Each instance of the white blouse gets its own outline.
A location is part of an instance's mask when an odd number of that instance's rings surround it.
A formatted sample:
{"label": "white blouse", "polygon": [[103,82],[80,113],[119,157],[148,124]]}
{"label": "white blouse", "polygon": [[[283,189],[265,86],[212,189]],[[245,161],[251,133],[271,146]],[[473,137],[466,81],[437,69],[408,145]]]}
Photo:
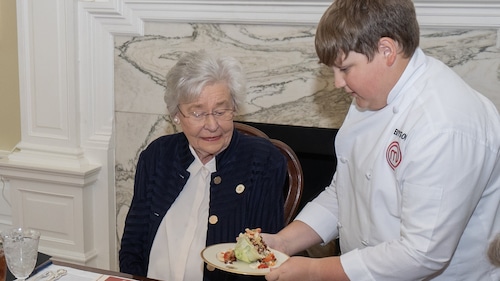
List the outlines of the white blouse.
{"label": "white blouse", "polygon": [[203,279],[203,263],[200,253],[205,247],[206,241],[207,223],[209,204],[210,174],[216,171],[216,162],[214,158],[205,165],[203,165],[192,147],[190,146],[191,153],[194,155],[195,159],[188,169],[190,176],[185,186],[162,220],[154,240],[150,254],[150,258],[147,277],[162,280],[169,280],[178,281],[183,280],[190,281]]}

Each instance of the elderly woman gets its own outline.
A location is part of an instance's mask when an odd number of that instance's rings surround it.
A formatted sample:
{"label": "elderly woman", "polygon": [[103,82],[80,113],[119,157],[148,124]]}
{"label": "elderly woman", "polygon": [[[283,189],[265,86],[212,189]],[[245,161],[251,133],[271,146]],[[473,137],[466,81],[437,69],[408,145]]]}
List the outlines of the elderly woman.
{"label": "elderly woman", "polygon": [[277,232],[284,226],[283,189],[286,173],[286,159],[267,139],[244,135],[234,130],[233,117],[241,104],[246,91],[244,75],[240,63],[232,57],[220,57],[205,51],[186,53],[167,74],[165,100],[173,122],[181,126],[183,132],[161,137],[152,142],[141,154],[137,166],[134,188],[134,194],[126,220],[119,257],[121,272],[168,281],[184,280],[188,281],[201,280],[237,280],[241,276],[228,274],[204,265],[200,253],[206,246],[226,242],[235,242],[236,236],[246,228],[260,227],[267,232]]}

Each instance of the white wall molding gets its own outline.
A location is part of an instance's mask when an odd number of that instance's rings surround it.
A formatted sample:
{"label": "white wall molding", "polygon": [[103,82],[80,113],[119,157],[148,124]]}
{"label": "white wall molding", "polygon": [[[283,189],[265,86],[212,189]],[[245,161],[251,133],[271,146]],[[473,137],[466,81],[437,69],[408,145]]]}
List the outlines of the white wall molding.
{"label": "white wall molding", "polygon": [[17,161],[28,161],[25,163],[50,163],[64,167],[75,167],[86,165],[87,161],[82,156],[79,135],[79,121],[74,112],[79,110],[78,106],[77,83],[75,74],[72,70],[76,68],[74,41],[75,27],[72,17],[73,5],[72,1],[54,1],[40,0],[32,3],[28,1],[17,1],[19,70],[21,114],[21,128],[22,140],[15,152],[8,156]]}
{"label": "white wall molding", "polygon": [[100,170],[100,166],[92,165],[87,166],[87,169],[67,169],[63,171],[55,167],[38,165],[38,166],[33,165],[28,167],[23,163],[17,163],[4,159],[0,159],[0,167],[2,172],[2,176],[4,176],[10,180],[16,179],[17,180],[35,180],[42,183],[72,186],[73,187],[85,187],[94,183],[97,179]]}
{"label": "white wall molding", "polygon": [[40,230],[42,234],[39,250],[59,260],[64,260],[80,264],[89,264],[94,263],[98,253],[96,249],[94,239],[87,239],[93,236],[94,227],[92,218],[95,212],[92,197],[92,186],[97,180],[100,168],[99,166],[89,166],[85,169],[68,169],[64,170],[43,166],[28,166],[24,163],[14,163],[10,160],[0,158],[0,171],[3,178],[8,179],[10,187],[10,199],[12,210],[12,225],[30,227]]}
{"label": "white wall molding", "polygon": [[[136,0],[112,0],[105,2],[83,2],[88,12],[98,17],[105,18],[107,13],[109,21],[115,20],[113,32],[117,33],[126,32],[127,23],[116,24],[117,17],[134,19],[128,23],[139,27],[138,21],[203,22],[222,23],[253,24],[316,24],[325,10],[332,1],[234,1],[188,0],[184,1],[174,0],[152,0],[148,1]],[[460,28],[464,27],[487,28],[500,28],[500,3],[494,0],[484,1],[462,0],[446,1],[414,0],[421,27],[441,27]]]}
{"label": "white wall molding", "polygon": [[417,14],[421,27],[460,28],[500,28],[500,2],[495,0],[496,1],[415,1],[415,5],[417,10]]}
{"label": "white wall molding", "polygon": [[[114,165],[112,136],[113,106],[113,74],[113,39],[109,32],[99,33],[92,31],[90,41],[98,41],[104,33],[102,41],[107,42],[104,55],[97,56],[94,65],[81,65],[82,52],[77,44],[83,40],[79,37],[80,23],[77,19],[78,0],[41,0],[33,1],[17,0],[19,70],[21,113],[21,141],[13,152],[0,159],[0,176],[8,182],[12,215],[12,225],[33,227],[42,230],[41,250],[59,259],[106,268],[115,267],[109,263],[115,259],[109,256],[117,250],[111,225],[115,225],[113,171]],[[97,74],[102,70],[109,72],[102,77],[109,79],[92,81],[93,89],[86,91],[85,69]],[[110,66],[111,70],[101,69],[105,65]],[[92,24],[88,20],[84,26]],[[107,57],[107,62],[99,61]],[[89,52],[93,54],[92,47]]]}

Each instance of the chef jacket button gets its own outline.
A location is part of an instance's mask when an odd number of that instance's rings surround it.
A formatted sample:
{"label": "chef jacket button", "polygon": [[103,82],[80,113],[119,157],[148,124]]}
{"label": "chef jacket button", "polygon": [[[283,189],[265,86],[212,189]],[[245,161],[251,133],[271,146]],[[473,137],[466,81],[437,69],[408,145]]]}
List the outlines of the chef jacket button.
{"label": "chef jacket button", "polygon": [[212,224],[216,224],[218,221],[218,217],[215,215],[211,215],[209,218],[209,223]]}
{"label": "chef jacket button", "polygon": [[206,267],[208,271],[214,271],[215,269],[216,268],[212,266],[208,264],[207,263]]}
{"label": "chef jacket button", "polygon": [[370,180],[372,176],[373,175],[369,172],[365,174],[366,178],[369,180]]}
{"label": "chef jacket button", "polygon": [[245,190],[245,186],[242,184],[238,184],[240,185],[237,185],[236,189],[236,193],[240,194]]}
{"label": "chef jacket button", "polygon": [[393,113],[396,114],[399,112],[399,107],[398,109],[395,105],[393,108]]}
{"label": "chef jacket button", "polygon": [[337,228],[340,228],[338,229],[342,228],[342,224],[339,222],[337,222]]}
{"label": "chef jacket button", "polygon": [[368,242],[366,240],[362,240],[361,242],[364,246],[368,246]]}
{"label": "chef jacket button", "polygon": [[220,184],[222,180],[220,176],[216,176],[213,180],[215,184]]}
{"label": "chef jacket button", "polygon": [[347,161],[348,160],[344,157],[341,157],[340,159],[341,163],[345,164]]}

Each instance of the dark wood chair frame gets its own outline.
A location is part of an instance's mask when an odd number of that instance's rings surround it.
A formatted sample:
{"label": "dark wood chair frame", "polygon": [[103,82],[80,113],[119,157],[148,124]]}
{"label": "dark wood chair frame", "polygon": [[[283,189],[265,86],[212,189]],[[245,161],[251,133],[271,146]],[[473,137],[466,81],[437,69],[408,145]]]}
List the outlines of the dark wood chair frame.
{"label": "dark wood chair frame", "polygon": [[284,188],[284,197],[285,199],[284,206],[285,224],[289,224],[295,217],[298,210],[304,187],[304,178],[301,164],[297,156],[290,146],[289,146],[281,140],[269,138],[267,134],[252,126],[242,123],[234,122],[234,128],[244,134],[262,137],[270,140],[285,156],[287,160],[287,179]]}

